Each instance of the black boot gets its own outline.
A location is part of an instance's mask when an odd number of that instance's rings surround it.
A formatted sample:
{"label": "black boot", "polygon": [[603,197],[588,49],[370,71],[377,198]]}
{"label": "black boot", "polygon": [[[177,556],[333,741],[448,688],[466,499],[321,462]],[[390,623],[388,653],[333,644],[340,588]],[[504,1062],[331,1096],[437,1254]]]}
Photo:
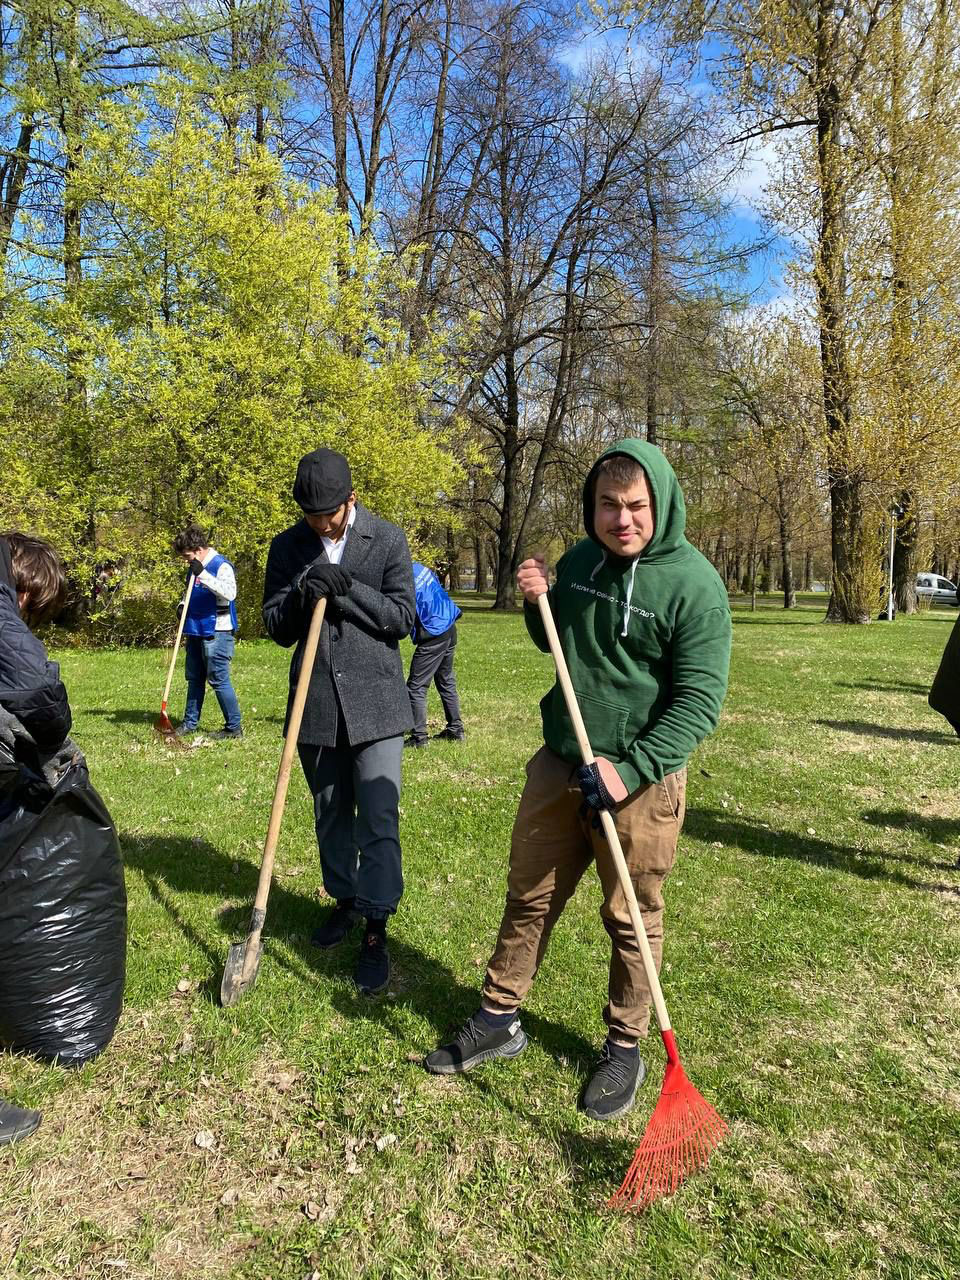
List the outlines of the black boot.
{"label": "black boot", "polygon": [[366,928],[354,976],[355,983],[364,995],[374,995],[384,990],[389,982],[391,970],[386,940],[386,922],[382,920],[368,919]]}
{"label": "black boot", "polygon": [[312,945],[325,949],[331,949],[343,942],[349,932],[353,929],[360,919],[359,913],[354,909],[355,899],[339,900],[324,922],[313,934],[311,938]]}
{"label": "black boot", "polygon": [[21,1108],[0,1099],[0,1146],[10,1144],[20,1140],[32,1134],[38,1127],[41,1121],[41,1115],[38,1111]]}

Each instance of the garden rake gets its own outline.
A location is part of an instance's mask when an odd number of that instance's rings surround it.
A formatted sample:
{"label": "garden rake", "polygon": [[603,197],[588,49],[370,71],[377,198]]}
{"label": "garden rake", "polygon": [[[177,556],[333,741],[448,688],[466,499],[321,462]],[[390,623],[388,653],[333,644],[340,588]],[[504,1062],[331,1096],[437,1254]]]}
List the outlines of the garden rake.
{"label": "garden rake", "polygon": [[[643,1209],[657,1199],[674,1193],[686,1176],[705,1164],[727,1130],[725,1121],[690,1082],[681,1063],[655,965],[627,865],[611,812],[602,809],[598,815],[612,854],[641,955],[667,1057],[667,1065],[659,1099],[621,1187],[608,1202],[612,1207]],[[584,764],[595,762],[546,593],[538,597],[539,608]]]}
{"label": "garden rake", "polygon": [[166,745],[180,747],[184,745],[177,737],[174,727],[167,713],[167,703],[182,637],[195,577],[191,574],[188,579],[180,616],[175,643],[163,693],[160,714],[154,725],[155,730],[162,735]]}

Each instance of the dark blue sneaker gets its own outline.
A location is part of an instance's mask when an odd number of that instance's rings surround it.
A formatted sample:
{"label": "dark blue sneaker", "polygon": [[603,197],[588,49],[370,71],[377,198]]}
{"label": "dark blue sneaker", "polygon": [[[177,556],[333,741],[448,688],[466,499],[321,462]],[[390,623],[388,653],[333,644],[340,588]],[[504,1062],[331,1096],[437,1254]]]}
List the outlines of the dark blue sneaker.
{"label": "dark blue sneaker", "polygon": [[364,995],[372,996],[384,990],[389,983],[391,971],[385,933],[381,930],[367,929],[364,937],[353,980]]}
{"label": "dark blue sneaker", "polygon": [[467,1021],[452,1041],[437,1048],[424,1059],[424,1066],[430,1072],[436,1074],[453,1074],[465,1072],[486,1061],[499,1057],[512,1058],[520,1054],[528,1043],[527,1037],[520,1024],[519,1016],[514,1017],[506,1027],[492,1028],[473,1014]]}
{"label": "dark blue sneaker", "polygon": [[41,1115],[38,1111],[21,1108],[0,1099],[0,1146],[7,1145],[18,1141],[32,1134],[38,1127],[41,1121]]}
{"label": "dark blue sneaker", "polygon": [[359,914],[354,908],[354,899],[338,901],[323,923],[311,936],[311,944],[321,949],[331,949],[341,944],[347,936],[354,928],[361,918]]}
{"label": "dark blue sneaker", "polygon": [[645,1063],[638,1053],[629,1056],[612,1053],[609,1043],[605,1042],[598,1062],[581,1095],[578,1107],[590,1118],[600,1120],[611,1120],[628,1112],[633,1106],[636,1092],[646,1075]]}

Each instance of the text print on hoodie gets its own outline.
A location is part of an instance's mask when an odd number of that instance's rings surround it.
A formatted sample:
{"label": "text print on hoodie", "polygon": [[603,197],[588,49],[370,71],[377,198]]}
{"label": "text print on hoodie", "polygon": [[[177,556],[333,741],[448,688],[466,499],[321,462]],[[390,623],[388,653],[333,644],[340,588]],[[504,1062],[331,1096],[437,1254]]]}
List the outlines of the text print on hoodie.
{"label": "text print on hoodie", "polygon": [[[685,504],[675,473],[660,449],[644,441],[627,438],[603,453],[587,477],[583,492],[584,523],[587,535],[559,560],[549,599],[594,754],[612,761],[629,792],[682,768],[698,744],[716,728],[727,685],[732,629],[726,589],[712,565],[685,537]],[[613,454],[627,454],[644,468],[653,501],[654,533],[638,556],[624,559],[606,550],[595,536],[593,478],[598,463]],[[545,745],[572,764],[581,759],[559,684],[555,684],[540,703]],[[545,653],[550,650],[537,608],[525,603],[525,622],[533,640]]]}

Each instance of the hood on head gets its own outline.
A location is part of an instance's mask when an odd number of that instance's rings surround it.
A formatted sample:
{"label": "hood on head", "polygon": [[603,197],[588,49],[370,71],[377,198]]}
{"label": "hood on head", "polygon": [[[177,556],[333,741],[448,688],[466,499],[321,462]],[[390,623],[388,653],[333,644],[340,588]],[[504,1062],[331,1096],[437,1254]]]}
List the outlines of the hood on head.
{"label": "hood on head", "polygon": [[583,489],[583,514],[585,530],[590,538],[603,547],[596,535],[594,523],[594,479],[597,468],[603,460],[613,455],[623,454],[638,462],[645,472],[653,501],[654,531],[651,540],[636,559],[650,560],[664,557],[680,549],[685,542],[685,505],[682,492],[673,468],[658,447],[640,439],[627,438],[610,447],[602,453],[586,477]]}

